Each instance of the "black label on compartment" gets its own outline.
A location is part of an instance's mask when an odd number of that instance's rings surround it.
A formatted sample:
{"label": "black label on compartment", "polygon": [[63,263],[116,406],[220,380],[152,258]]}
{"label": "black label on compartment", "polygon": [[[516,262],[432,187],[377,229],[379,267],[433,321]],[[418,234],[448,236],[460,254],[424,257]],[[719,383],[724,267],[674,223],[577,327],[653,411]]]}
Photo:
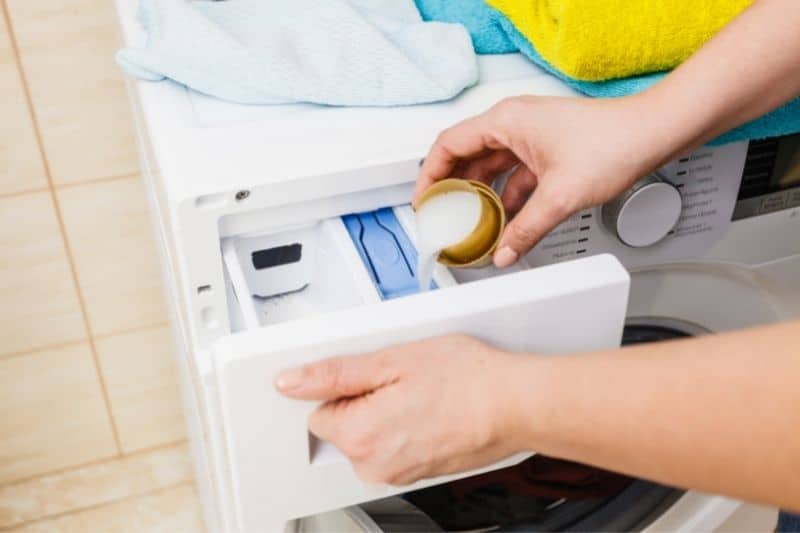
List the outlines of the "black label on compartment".
{"label": "black label on compartment", "polygon": [[298,243],[282,246],[256,251],[252,253],[252,262],[255,269],[259,270],[299,262],[302,256],[302,245]]}

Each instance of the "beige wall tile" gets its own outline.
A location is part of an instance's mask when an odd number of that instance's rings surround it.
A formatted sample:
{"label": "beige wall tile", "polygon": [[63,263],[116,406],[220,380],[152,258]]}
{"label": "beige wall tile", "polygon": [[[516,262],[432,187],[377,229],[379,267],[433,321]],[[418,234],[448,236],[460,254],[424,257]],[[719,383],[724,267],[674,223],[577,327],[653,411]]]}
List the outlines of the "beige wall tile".
{"label": "beige wall tile", "polygon": [[110,176],[136,173],[138,165],[132,131],[132,125],[121,73],[112,58],[119,44],[113,2],[106,0],[6,0],[19,45],[23,65],[29,84],[46,152],[56,184]]}
{"label": "beige wall tile", "polygon": [[0,528],[14,527],[23,523],[76,511],[148,493],[192,480],[190,457],[185,443],[144,453],[121,457],[97,464],[41,477],[0,487]]}
{"label": "beige wall tile", "polygon": [[112,456],[117,452],[92,355],[88,344],[80,344],[7,358],[0,360],[0,403],[3,412],[0,422],[0,483],[29,477],[46,472]]}
{"label": "beige wall tile", "polygon": [[123,450],[127,452],[174,441],[185,438],[185,430],[181,407],[178,380],[172,353],[173,343],[168,328],[162,327],[98,339],[96,344],[116,426],[118,430]]}
{"label": "beige wall tile", "polygon": [[121,532],[144,533],[167,532],[171,533],[182,532],[190,532],[199,533],[205,530],[201,516],[199,504],[193,485],[187,484],[138,498],[128,499],[112,504],[64,516],[56,519],[36,522],[22,528],[9,530],[16,532],[46,531],[51,532]]}
{"label": "beige wall tile", "polygon": [[17,66],[5,20],[0,9],[0,194],[11,193],[47,187],[47,180],[34,132]]}
{"label": "beige wall tile", "polygon": [[49,192],[30,194],[0,198],[0,340],[0,354],[25,351],[46,346],[85,338],[85,329],[75,286]]}
{"label": "beige wall tile", "polygon": [[163,298],[156,250],[142,185],[138,177],[58,189],[58,195],[66,229],[77,270],[80,287],[86,304],[92,331],[95,335],[103,335],[139,327],[161,324],[166,321],[165,303]]}

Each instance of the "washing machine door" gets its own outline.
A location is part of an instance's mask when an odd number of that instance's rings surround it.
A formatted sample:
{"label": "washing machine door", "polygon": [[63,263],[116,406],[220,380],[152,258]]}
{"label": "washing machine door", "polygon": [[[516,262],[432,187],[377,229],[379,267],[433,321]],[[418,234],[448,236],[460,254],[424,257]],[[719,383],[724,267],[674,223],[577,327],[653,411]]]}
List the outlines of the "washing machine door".
{"label": "washing machine door", "polygon": [[[502,470],[371,502],[343,510],[303,519],[298,529],[306,533],[329,531],[407,532],[412,531],[520,531],[530,532],[573,531],[638,531],[645,528],[669,509],[683,494],[682,490],[624,476],[577,464],[539,456],[535,456],[522,463]],[[637,321],[625,327],[623,341],[626,345],[665,341],[694,335],[702,332],[695,326],[674,321],[654,319],[651,323]],[[526,481],[532,484],[526,488],[520,484]]]}

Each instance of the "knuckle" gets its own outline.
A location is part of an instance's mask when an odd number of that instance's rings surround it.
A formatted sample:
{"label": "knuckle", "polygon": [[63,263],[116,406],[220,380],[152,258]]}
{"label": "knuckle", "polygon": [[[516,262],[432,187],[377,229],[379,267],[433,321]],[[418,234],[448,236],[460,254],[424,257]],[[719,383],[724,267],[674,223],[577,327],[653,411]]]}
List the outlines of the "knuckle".
{"label": "knuckle", "polygon": [[322,386],[329,390],[335,390],[338,386],[340,382],[343,369],[343,364],[340,358],[326,360],[319,368],[320,375],[318,376]]}
{"label": "knuckle", "polygon": [[[404,486],[409,485],[419,480],[429,476],[434,471],[429,463],[426,461],[413,465],[409,465],[406,469],[402,470],[398,469],[389,475],[386,483],[395,486]],[[446,470],[439,470],[442,472],[446,472]]]}
{"label": "knuckle", "polygon": [[379,469],[376,473],[380,483],[396,486],[403,484],[403,471],[394,465],[391,466],[387,465]]}
{"label": "knuckle", "polygon": [[508,226],[509,235],[517,242],[526,245],[535,242],[538,237],[537,233],[534,229],[527,225],[519,223],[513,223]]}
{"label": "knuckle", "polygon": [[314,434],[321,438],[329,438],[330,436],[324,434],[325,424],[324,425],[325,415],[323,410],[318,408],[311,412],[307,419],[307,424],[310,431]]}
{"label": "knuckle", "polygon": [[466,170],[465,175],[469,178],[475,178],[479,177],[485,173],[490,170],[491,161],[483,159],[484,160],[477,160],[470,163]]}
{"label": "knuckle", "polygon": [[434,142],[434,148],[443,149],[447,144],[451,136],[452,136],[453,128],[452,126],[445,129],[440,132],[437,136]]}
{"label": "knuckle", "polygon": [[358,477],[365,483],[374,484],[386,484],[386,475],[374,466],[370,464],[357,462],[358,463],[354,463],[354,468]]}
{"label": "knuckle", "polygon": [[579,209],[579,203],[575,195],[570,192],[557,188],[548,188],[542,191],[542,199],[550,216],[554,217],[560,220],[569,216]]}
{"label": "knuckle", "polygon": [[556,218],[560,220],[568,217],[575,211],[577,210],[576,203],[570,195],[561,194],[563,195],[556,195],[553,199],[551,205],[552,211]]}
{"label": "knuckle", "polygon": [[493,110],[499,117],[506,117],[513,116],[519,109],[521,103],[519,97],[505,97],[498,102],[493,106]]}
{"label": "knuckle", "polygon": [[363,461],[372,456],[375,448],[374,441],[369,435],[355,433],[350,435],[340,443],[342,452],[350,458],[357,461]]}
{"label": "knuckle", "polygon": [[521,117],[529,114],[529,110],[526,109],[527,105],[526,100],[517,96],[515,97],[507,97],[501,100],[491,108],[491,114],[495,123],[503,128],[507,128],[520,122]]}
{"label": "knuckle", "polygon": [[373,355],[374,368],[376,373],[383,379],[387,380],[398,373],[398,369],[404,359],[403,354],[405,351],[405,344],[399,346],[395,346],[381,350]]}
{"label": "knuckle", "polygon": [[383,483],[393,486],[400,486],[408,484],[404,477],[400,474],[390,474],[384,477],[387,478],[383,480]]}
{"label": "knuckle", "polygon": [[488,125],[486,135],[493,140],[491,144],[495,144],[499,146],[510,147],[515,136],[513,133],[517,128],[521,117],[524,113],[524,102],[518,97],[509,97],[502,100],[493,106],[486,115]]}
{"label": "knuckle", "polygon": [[571,214],[578,209],[578,202],[575,196],[571,194],[561,194],[556,201],[555,204],[556,207],[559,212],[566,215]]}

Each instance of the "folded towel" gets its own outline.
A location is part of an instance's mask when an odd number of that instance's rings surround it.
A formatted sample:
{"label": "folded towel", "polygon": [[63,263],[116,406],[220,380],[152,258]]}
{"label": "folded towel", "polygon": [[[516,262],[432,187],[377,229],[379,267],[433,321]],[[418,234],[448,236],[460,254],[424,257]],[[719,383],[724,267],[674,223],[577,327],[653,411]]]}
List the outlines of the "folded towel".
{"label": "folded towel", "polygon": [[596,0],[487,0],[488,4],[504,14],[549,64],[571,78],[589,81],[599,81],[671,69],[689,57],[717,32],[750,4],[753,0],[607,0],[600,2]]}
{"label": "folded towel", "polygon": [[[641,92],[661,80],[667,74],[663,73],[644,74],[620,79],[595,82],[574,79],[549,64],[510,20],[481,0],[460,0],[456,2],[449,0],[416,0],[418,7],[427,20],[437,20],[435,16],[445,16],[444,20],[451,22],[463,21],[472,36],[473,42],[483,44],[480,53],[489,54],[509,53],[508,42],[512,43],[514,48],[525,55],[535,63],[560,79],[577,91],[592,97],[619,97]],[[746,140],[754,140],[800,132],[800,97],[775,111],[730,131],[709,143],[715,145]],[[480,25],[474,21],[483,21]]]}
{"label": "folded towel", "polygon": [[501,26],[501,22],[506,18],[497,11],[488,7],[483,0],[415,0],[418,9],[424,20],[456,23],[464,25],[470,34],[475,51],[479,54],[497,54],[517,52],[518,48],[509,38]]}
{"label": "folded towel", "polygon": [[332,105],[405,105],[449,99],[478,80],[477,60],[468,34],[462,25],[423,21],[412,0],[231,0],[222,2],[175,0],[141,0],[139,18],[148,33],[148,42],[144,48],[120,50],[117,55],[117,62],[131,74],[147,80],[171,79],[203,93],[233,102],[253,104],[308,102]]}

